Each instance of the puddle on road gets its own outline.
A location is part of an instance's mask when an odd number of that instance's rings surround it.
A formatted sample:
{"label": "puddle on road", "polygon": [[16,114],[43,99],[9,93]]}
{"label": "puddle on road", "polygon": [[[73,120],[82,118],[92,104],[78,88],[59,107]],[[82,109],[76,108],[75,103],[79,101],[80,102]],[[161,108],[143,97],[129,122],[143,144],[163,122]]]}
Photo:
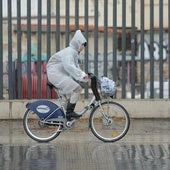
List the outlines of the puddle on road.
{"label": "puddle on road", "polygon": [[99,143],[77,143],[61,142],[63,143],[53,144],[38,143],[32,146],[22,145],[12,145],[8,144],[0,145],[0,169],[5,170],[27,170],[48,169],[52,170],[61,169],[96,169],[100,170],[106,169],[110,170],[131,169],[135,169],[139,170],[146,169],[162,169],[167,170],[170,166],[170,144],[158,145],[127,145]]}
{"label": "puddle on road", "polygon": [[16,170],[22,169],[20,170],[27,169],[35,170],[40,169],[47,169],[45,168],[52,170],[52,169],[56,169],[56,160],[57,160],[55,150],[51,145],[37,145],[29,147],[30,146],[23,146],[5,145],[0,145],[0,169],[5,170],[17,169]]}

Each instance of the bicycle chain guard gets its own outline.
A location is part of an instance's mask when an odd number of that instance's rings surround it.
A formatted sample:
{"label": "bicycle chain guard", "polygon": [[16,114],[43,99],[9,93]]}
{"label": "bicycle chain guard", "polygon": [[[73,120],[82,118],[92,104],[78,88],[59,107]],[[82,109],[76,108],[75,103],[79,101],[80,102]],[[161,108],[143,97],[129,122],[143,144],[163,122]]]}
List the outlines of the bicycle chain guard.
{"label": "bicycle chain guard", "polygon": [[31,110],[35,112],[40,119],[43,120],[48,117],[48,119],[55,118],[65,118],[64,112],[54,103],[50,101],[46,100],[38,100],[38,101],[27,103],[26,108]]}

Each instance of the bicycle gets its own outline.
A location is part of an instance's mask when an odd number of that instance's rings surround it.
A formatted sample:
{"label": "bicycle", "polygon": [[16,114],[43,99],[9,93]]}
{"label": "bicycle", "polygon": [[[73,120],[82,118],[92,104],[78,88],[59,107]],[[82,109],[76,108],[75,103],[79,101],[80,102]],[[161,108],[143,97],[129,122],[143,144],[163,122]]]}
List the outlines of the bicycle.
{"label": "bicycle", "polygon": [[[88,74],[91,79],[91,88],[94,95],[92,97],[90,101],[78,114],[82,115],[90,110],[89,122],[89,126],[93,134],[99,139],[104,142],[114,142],[119,140],[125,136],[128,131],[130,124],[130,118],[128,113],[124,107],[120,104],[116,102],[110,100],[110,96],[107,96],[104,100],[99,96],[101,96],[98,91],[98,79],[92,74]],[[76,120],[75,117],[68,121],[66,117],[66,112],[65,107],[62,100],[62,96],[60,94],[58,89],[50,84],[51,88],[55,88],[58,98],[59,105],[53,102],[48,100],[40,100],[32,102],[27,103],[26,107],[27,109],[24,115],[23,122],[24,129],[27,135],[34,140],[40,142],[48,142],[56,138],[62,131],[66,130],[71,129]]]}

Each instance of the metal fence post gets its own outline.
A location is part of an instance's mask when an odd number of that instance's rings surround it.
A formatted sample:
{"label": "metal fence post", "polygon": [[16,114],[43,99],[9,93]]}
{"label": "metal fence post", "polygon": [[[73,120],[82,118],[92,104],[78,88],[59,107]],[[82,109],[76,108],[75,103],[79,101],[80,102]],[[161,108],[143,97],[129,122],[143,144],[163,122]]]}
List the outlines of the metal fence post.
{"label": "metal fence post", "polygon": [[[88,59],[89,51],[89,44],[88,39],[89,41],[88,37],[89,33],[88,35],[88,28],[89,30],[88,25],[88,8],[89,10],[88,4],[89,6],[88,0],[86,1],[84,1],[85,10],[84,13],[85,19],[84,24],[85,22],[84,26],[85,32],[85,36],[87,41],[87,45],[85,49],[85,54],[84,59],[85,67],[84,68],[86,73],[88,73],[89,72],[88,67],[88,63],[89,57]],[[88,98],[88,87],[85,87],[85,98]]]}
{"label": "metal fence post", "polygon": [[132,57],[131,62],[131,98],[135,98],[135,89],[136,77],[136,73],[135,58],[135,51],[136,49],[135,50],[136,37],[135,39],[136,35],[135,19],[135,15],[136,13],[135,11],[136,7],[135,9],[136,2],[135,4],[136,0],[131,0],[131,25],[132,29],[131,38],[131,59]]}
{"label": "metal fence post", "polygon": [[154,7],[153,9],[154,5],[154,0],[151,0],[150,3],[150,98],[154,98]]}
{"label": "metal fence post", "polygon": [[69,19],[70,15],[69,17],[70,13],[70,1],[69,0],[65,0],[66,2],[66,7],[65,5],[66,11],[65,25],[66,26],[65,35],[66,33],[65,37],[66,36],[65,42],[65,46],[68,46],[69,45],[69,41],[70,37],[69,39],[70,33],[69,29],[70,31],[70,24]]}
{"label": "metal fence post", "polygon": [[9,99],[13,99],[14,93],[14,89],[13,91],[14,86],[13,81],[14,77],[12,73],[13,73],[14,69],[13,67],[12,69],[12,1],[10,0],[8,0],[8,81],[9,89],[8,87],[9,92],[8,90],[9,94]]}
{"label": "metal fence post", "polygon": [[0,1],[0,99],[3,99],[3,1]]}
{"label": "metal fence post", "polygon": [[112,69],[112,76],[114,81],[116,82],[117,80],[117,0],[113,0],[113,55],[112,57],[113,61],[112,66],[113,64]]}
{"label": "metal fence post", "polygon": [[[47,45],[46,52],[47,50],[47,61],[51,56],[51,0],[48,0],[47,3],[47,28],[46,33],[47,31],[47,37],[46,41]],[[47,88],[47,98],[48,98],[52,97],[50,95],[50,90],[51,89]]]}
{"label": "metal fence post", "polygon": [[98,0],[95,0],[94,3],[95,12],[94,16],[95,14],[94,19],[95,17],[94,22],[94,73],[97,77],[98,75]]}
{"label": "metal fence post", "polygon": [[[168,22],[169,20],[168,25],[168,29],[169,27],[168,32],[168,39],[169,41],[168,46],[168,50],[169,52],[170,53],[170,5],[170,0],[168,0]],[[168,65],[169,77],[168,75],[169,81],[168,80],[169,84],[169,99],[170,97],[170,55],[169,53],[169,57],[168,55],[169,61],[168,59],[169,63],[168,61]]]}
{"label": "metal fence post", "polygon": [[56,37],[56,51],[59,51],[60,49],[60,0],[56,0],[56,35],[55,33]]}
{"label": "metal fence post", "polygon": [[75,0],[75,30],[79,29],[79,0]]}
{"label": "metal fence post", "polygon": [[29,99],[33,98],[32,97],[32,82],[31,67],[31,0],[27,0],[27,84],[28,82],[27,88],[28,86],[27,91],[28,100]]}
{"label": "metal fence post", "polygon": [[163,98],[164,93],[163,95],[164,88],[163,87],[164,80],[163,65],[163,1],[161,0],[159,0],[159,30],[160,28],[159,33],[159,56],[160,62],[159,77],[159,84],[160,82],[159,87],[160,91],[159,96],[161,98]]}
{"label": "metal fence post", "polygon": [[142,100],[145,96],[144,97],[145,83],[145,70],[144,63],[145,65],[144,56],[144,35],[145,37],[144,32],[145,24],[144,20],[145,16],[145,11],[144,6],[145,0],[141,0],[141,4],[140,11],[141,9],[140,16],[140,26],[141,24],[140,28],[141,32],[140,33],[140,40],[141,48],[141,52],[140,57],[141,55],[140,61],[141,59],[141,63],[140,76],[141,74],[140,83],[140,92]]}
{"label": "metal fence post", "polygon": [[126,0],[124,1],[122,1],[122,98],[126,98]]}
{"label": "metal fence post", "polygon": [[37,16],[38,20],[38,29],[37,34],[38,32],[37,41],[38,47],[37,56],[38,60],[37,61],[37,98],[41,98],[42,97],[41,93],[42,89],[42,82],[41,67],[41,50],[42,46],[41,44],[42,38],[41,40],[42,22],[42,15],[41,17],[42,13],[41,9],[42,5],[42,0],[38,0],[38,18]]}
{"label": "metal fence post", "polygon": [[21,35],[21,4],[20,0],[17,0],[17,79],[16,77],[17,81],[17,85],[16,90],[17,88],[17,98],[20,99],[22,98],[22,69],[21,71],[22,67],[22,63],[21,59],[22,55],[21,42],[22,33]]}
{"label": "metal fence post", "polygon": [[104,55],[103,53],[104,60],[103,58],[104,62],[104,74],[103,72],[104,76],[107,76],[108,72],[107,74],[108,70],[107,68],[108,66],[108,55],[107,57],[108,53],[108,0],[105,0],[104,5]]}

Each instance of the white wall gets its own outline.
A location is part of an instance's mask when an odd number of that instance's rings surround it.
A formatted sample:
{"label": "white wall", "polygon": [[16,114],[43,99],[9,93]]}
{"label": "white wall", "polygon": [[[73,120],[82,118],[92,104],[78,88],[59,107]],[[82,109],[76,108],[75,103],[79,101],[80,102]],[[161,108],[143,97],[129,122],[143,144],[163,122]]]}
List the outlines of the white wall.
{"label": "white wall", "polygon": [[[31,15],[33,16],[37,16],[38,6],[38,0],[31,0]],[[23,17],[27,16],[27,0],[21,0],[21,16]],[[17,15],[17,0],[11,0],[12,4],[11,7],[12,5],[12,17],[16,17]],[[6,17],[8,16],[8,0],[3,0],[3,16]],[[42,15],[46,15],[47,7],[47,0],[42,0]]]}

